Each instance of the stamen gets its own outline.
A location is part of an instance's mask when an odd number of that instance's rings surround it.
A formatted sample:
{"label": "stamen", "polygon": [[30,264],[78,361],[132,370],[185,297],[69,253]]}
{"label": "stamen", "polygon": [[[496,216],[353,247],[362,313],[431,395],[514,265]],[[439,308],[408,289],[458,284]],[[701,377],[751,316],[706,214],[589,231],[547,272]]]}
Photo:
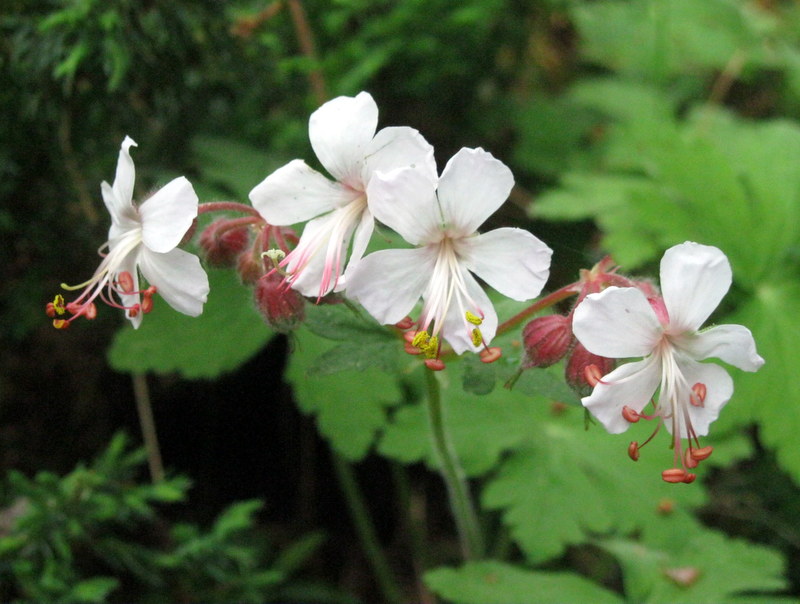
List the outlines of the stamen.
{"label": "stamen", "polygon": [[640,455],[638,441],[632,441],[628,447],[628,454],[630,458],[634,461],[638,461]]}
{"label": "stamen", "polygon": [[502,356],[502,352],[501,348],[497,347],[487,347],[480,351],[479,355],[482,362],[488,364],[496,361]]}
{"label": "stamen", "polygon": [[690,453],[693,459],[700,461],[707,459],[711,455],[713,451],[713,446],[706,446],[701,448],[690,448]]}
{"label": "stamen", "polygon": [[474,328],[471,333],[471,339],[474,347],[479,347],[483,342],[483,338],[481,333],[478,328]]}
{"label": "stamen", "polygon": [[118,273],[116,283],[122,292],[126,294],[131,294],[134,289],[134,281],[133,277],[130,272],[126,271]]}
{"label": "stamen", "polygon": [[685,482],[689,475],[684,469],[680,468],[671,468],[662,472],[662,479],[666,482],[675,484],[678,483]]}
{"label": "stamen", "polygon": [[692,392],[690,396],[690,402],[693,406],[698,407],[703,407],[704,402],[707,394],[707,388],[705,384],[698,382],[692,386]]}
{"label": "stamen", "polygon": [[478,316],[467,310],[465,313],[465,317],[468,322],[474,325],[478,326],[482,324],[483,318]]}
{"label": "stamen", "polygon": [[600,368],[594,364],[589,364],[584,369],[584,377],[588,385],[594,388],[598,384],[604,383],[601,378],[603,377]]}
{"label": "stamen", "polygon": [[427,368],[433,371],[440,371],[445,369],[445,363],[441,359],[437,358],[429,358],[424,361]]}
{"label": "stamen", "polygon": [[639,413],[627,405],[622,408],[622,415],[624,419],[630,423],[635,423],[639,421],[640,417]]}

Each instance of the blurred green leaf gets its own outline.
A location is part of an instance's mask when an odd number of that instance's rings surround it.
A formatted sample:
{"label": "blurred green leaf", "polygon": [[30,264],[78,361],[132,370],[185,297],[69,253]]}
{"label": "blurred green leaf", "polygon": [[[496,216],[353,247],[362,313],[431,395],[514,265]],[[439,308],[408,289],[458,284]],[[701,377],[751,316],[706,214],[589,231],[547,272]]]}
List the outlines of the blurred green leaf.
{"label": "blurred green leaf", "polygon": [[497,473],[487,484],[482,499],[487,508],[503,510],[504,523],[510,528],[512,535],[532,563],[538,563],[562,553],[567,545],[584,542],[588,534],[623,533],[660,521],[659,507],[662,500],[669,500],[679,509],[676,513],[687,513],[687,507],[701,503],[704,497],[701,488],[664,484],[660,472],[671,465],[672,455],[664,439],[655,439],[642,454],[637,463],[627,457],[627,445],[632,440],[644,441],[654,426],[635,425],[624,435],[609,435],[599,425],[584,430],[583,409],[563,406],[550,412],[540,407],[536,417],[529,419],[529,438],[503,460]]}
{"label": "blurred green leaf", "polygon": [[556,602],[622,603],[622,598],[578,575],[560,572],[544,572],[530,570],[498,561],[487,560],[478,562],[469,562],[459,568],[438,568],[425,573],[424,581],[436,594],[450,602],[461,604],[506,604],[514,602],[524,602],[528,604],[549,604]]}
{"label": "blurred green leaf", "polygon": [[157,300],[155,310],[146,316],[138,331],[128,325],[118,331],[109,350],[109,362],[117,371],[167,373],[176,372],[188,379],[211,378],[235,369],[248,360],[264,346],[273,334],[255,311],[250,288],[242,287],[233,271],[217,270],[208,270],[211,291],[202,315],[195,318],[185,316],[173,310],[162,300]]}
{"label": "blurred green leaf", "polygon": [[360,372],[344,371],[328,375],[321,375],[312,372],[319,358],[330,349],[330,342],[315,335],[303,327],[296,332],[286,377],[293,386],[294,395],[299,407],[306,413],[316,415],[319,431],[330,441],[331,446],[349,460],[354,461],[364,457],[387,420],[387,410],[401,402],[402,394],[396,377],[374,368],[368,368]]}

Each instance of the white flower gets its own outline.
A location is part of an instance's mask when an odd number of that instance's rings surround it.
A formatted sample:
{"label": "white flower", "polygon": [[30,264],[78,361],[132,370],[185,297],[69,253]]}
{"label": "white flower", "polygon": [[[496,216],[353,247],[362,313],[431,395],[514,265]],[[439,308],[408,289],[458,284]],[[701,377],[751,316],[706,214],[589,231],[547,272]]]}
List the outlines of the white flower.
{"label": "white flower", "polygon": [[[648,299],[640,289],[611,287],[599,293],[589,295],[575,310],[572,328],[579,341],[592,353],[609,358],[645,357],[639,361],[624,364],[599,380],[591,395],[582,399],[583,404],[612,433],[621,433],[640,417],[654,418],[663,423],[673,436],[676,461],[680,459],[684,467],[693,468],[699,459],[692,455],[692,441],[699,447],[698,437],[707,434],[709,427],[733,393],[733,383],[727,372],[718,365],[698,362],[714,356],[745,371],[757,371],[765,362],[757,353],[751,331],[740,325],[722,325],[698,331],[729,289],[732,277],[730,265],[725,255],[718,248],[687,242],[670,248],[664,255],[660,266],[662,298]],[[652,417],[641,414],[658,389],[659,394]],[[682,455],[681,439],[689,439],[689,449]],[[676,470],[669,477],[680,477],[680,471]]]}
{"label": "white flower", "polygon": [[[405,169],[375,176],[368,187],[372,211],[376,217],[418,248],[378,251],[364,258],[349,275],[347,294],[358,301],[382,324],[397,323],[411,312],[421,296],[424,302],[418,326],[425,337],[437,342],[440,332],[458,354],[468,350],[475,350],[492,339],[497,329],[497,318],[491,302],[471,273],[475,274],[504,295],[517,300],[527,300],[539,294],[548,278],[551,250],[529,232],[515,228],[502,228],[479,235],[476,230],[506,199],[513,185],[513,175],[504,164],[482,149],[462,149],[449,161],[436,185],[420,171]],[[436,356],[435,346],[426,349],[427,338],[419,347],[430,356]]]}
{"label": "white flower", "polygon": [[[103,199],[112,219],[107,241],[100,249],[107,250],[100,265],[90,280],[77,286],[61,286],[71,290],[86,288],[76,300],[65,305],[61,295],[47,308],[52,316],[61,316],[68,312],[73,315],[68,319],[56,319],[55,326],[64,328],[77,316],[95,317],[94,300],[98,297],[109,305],[123,309],[135,328],[140,325],[143,313],[148,312],[152,306],[152,295],[157,292],[177,311],[190,316],[200,315],[209,291],[207,276],[196,256],[176,248],[191,227],[198,211],[198,198],[186,177],[175,178],[137,207],[132,199],[136,171],[128,149],[136,144],[129,136],[122,142],[113,187],[104,181],[101,185]],[[139,289],[139,271],[151,286],[143,291]]]}
{"label": "white flower", "polygon": [[337,181],[331,181],[301,160],[294,160],[273,173],[251,191],[250,198],[255,208],[268,223],[279,226],[290,225],[312,219],[306,226],[297,246],[281,263],[288,275],[288,283],[304,295],[321,297],[332,291],[343,290],[347,248],[353,238],[349,267],[353,266],[363,255],[375,225],[368,202],[367,185],[376,170],[386,171],[406,166],[417,168],[434,180],[436,171],[432,148],[416,130],[406,127],[384,128],[376,133],[378,109],[372,97],[364,91],[354,97],[339,97],[324,104],[311,115],[309,122],[309,136],[311,144],[320,162]]}

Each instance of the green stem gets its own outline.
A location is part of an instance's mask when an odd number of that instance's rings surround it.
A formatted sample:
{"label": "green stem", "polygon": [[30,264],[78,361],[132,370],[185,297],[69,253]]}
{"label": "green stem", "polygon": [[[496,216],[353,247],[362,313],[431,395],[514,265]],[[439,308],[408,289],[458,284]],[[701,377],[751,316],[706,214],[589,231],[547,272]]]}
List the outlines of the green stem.
{"label": "green stem", "polygon": [[468,484],[446,430],[443,406],[441,400],[439,383],[434,372],[425,370],[428,389],[427,408],[430,431],[434,453],[446,486],[452,512],[454,517],[463,555],[466,560],[481,559],[484,555],[484,544],[480,524],[470,496]]}
{"label": "green stem", "polygon": [[390,604],[398,604],[404,601],[402,594],[392,574],[390,567],[378,540],[376,532],[351,465],[336,452],[332,451],[333,464],[338,480],[346,501],[362,547],[373,572],[384,601]]}
{"label": "green stem", "polygon": [[156,483],[164,480],[164,470],[158,440],[146,376],[142,373],[133,373],[132,378],[135,400],[149,466],[152,482]]}

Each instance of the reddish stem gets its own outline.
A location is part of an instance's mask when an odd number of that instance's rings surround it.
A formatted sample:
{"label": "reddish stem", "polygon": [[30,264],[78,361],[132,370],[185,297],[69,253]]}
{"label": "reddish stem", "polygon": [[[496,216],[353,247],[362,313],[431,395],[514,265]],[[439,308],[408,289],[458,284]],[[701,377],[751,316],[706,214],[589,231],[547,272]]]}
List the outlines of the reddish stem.
{"label": "reddish stem", "polygon": [[554,292],[539,300],[535,303],[502,323],[497,328],[496,335],[499,335],[514,327],[527,318],[546,308],[554,305],[559,302],[579,293],[575,288],[575,284],[571,284]]}
{"label": "reddish stem", "polygon": [[200,204],[198,208],[198,214],[221,211],[235,211],[249,214],[260,218],[260,214],[253,207],[237,202],[231,202],[221,201],[219,202],[209,202]]}

